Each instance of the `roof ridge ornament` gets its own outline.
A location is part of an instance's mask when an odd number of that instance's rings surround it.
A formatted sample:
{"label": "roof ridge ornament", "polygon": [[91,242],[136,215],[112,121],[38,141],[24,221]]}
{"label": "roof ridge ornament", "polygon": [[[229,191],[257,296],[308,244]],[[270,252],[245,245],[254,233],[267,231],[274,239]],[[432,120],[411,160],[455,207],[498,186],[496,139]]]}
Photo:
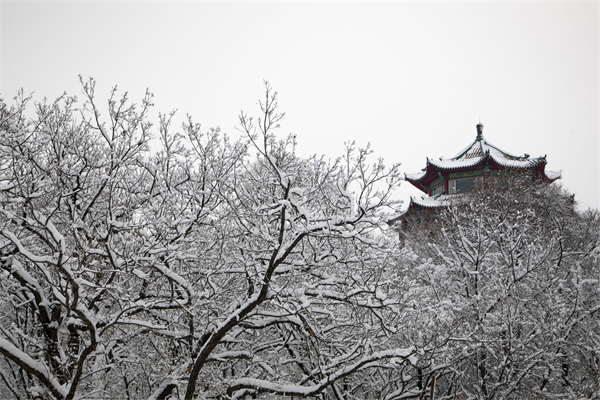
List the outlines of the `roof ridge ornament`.
{"label": "roof ridge ornament", "polygon": [[484,125],[480,122],[476,125],[477,131],[477,135],[476,140],[479,141],[483,140],[483,131]]}

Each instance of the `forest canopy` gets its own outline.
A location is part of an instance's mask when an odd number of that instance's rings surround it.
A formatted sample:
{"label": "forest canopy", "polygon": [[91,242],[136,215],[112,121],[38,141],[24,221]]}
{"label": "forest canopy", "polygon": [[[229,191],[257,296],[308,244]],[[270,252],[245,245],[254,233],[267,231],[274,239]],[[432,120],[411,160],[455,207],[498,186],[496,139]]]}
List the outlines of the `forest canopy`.
{"label": "forest canopy", "polygon": [[149,122],[150,92],[136,105],[115,89],[103,107],[95,97],[95,81],[82,79],[83,103],[71,95],[33,104],[21,91],[12,105],[0,102],[0,313],[0,378],[13,398],[157,399],[307,397],[342,399],[574,398],[599,396],[600,356],[598,237],[598,212],[577,212],[570,196],[555,185],[541,186],[515,179],[497,190],[492,186],[476,191],[437,215],[427,229],[414,229],[402,246],[385,221],[401,206],[393,195],[402,180],[398,163],[387,167],[370,150],[348,142],[340,158],[300,157],[294,152],[296,136],[278,137],[276,133],[285,116],[279,109],[277,94],[267,82],[257,116],[239,115],[240,139],[235,141],[217,129],[204,130],[190,116],[179,129],[172,128],[173,113],[159,115],[156,125]]}

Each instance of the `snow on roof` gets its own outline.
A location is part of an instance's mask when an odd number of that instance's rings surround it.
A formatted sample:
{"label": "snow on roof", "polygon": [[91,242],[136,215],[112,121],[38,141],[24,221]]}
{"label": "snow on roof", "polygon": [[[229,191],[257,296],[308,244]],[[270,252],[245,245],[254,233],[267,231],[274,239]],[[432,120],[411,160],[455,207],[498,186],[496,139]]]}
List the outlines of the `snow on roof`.
{"label": "snow on roof", "polygon": [[430,197],[425,195],[420,198],[418,198],[411,196],[408,208],[402,211],[397,215],[392,218],[388,221],[388,224],[392,225],[402,218],[402,217],[408,213],[411,208],[412,204],[428,208],[434,208],[445,207],[449,205],[451,201],[455,201],[459,195],[453,195],[451,196],[442,194],[434,197]]}
{"label": "snow on roof", "polygon": [[422,207],[431,208],[444,207],[449,205],[451,200],[457,196],[452,197],[448,195],[441,195],[439,196],[431,197],[427,196],[423,196],[420,198],[418,198],[411,196],[411,203],[422,206]]}
{"label": "snow on roof", "polygon": [[405,178],[411,180],[418,180],[423,177],[426,172],[426,170],[416,173],[409,174],[405,174]]}
{"label": "snow on roof", "polygon": [[561,178],[562,176],[562,170],[558,170],[560,171],[545,171],[545,175],[551,180],[555,180]]}
{"label": "snow on roof", "polygon": [[432,160],[428,158],[428,162],[440,168],[446,169],[451,168],[458,168],[472,166],[477,164],[488,155],[492,158],[499,164],[506,167],[519,168],[528,168],[537,165],[543,157],[533,159],[529,159],[529,155],[519,156],[514,155],[503,150],[494,145],[481,136],[479,137],[466,148],[455,156],[449,159]]}
{"label": "snow on roof", "polygon": [[[477,165],[488,156],[492,158],[497,163],[502,166],[510,168],[525,169],[530,168],[545,162],[545,156],[536,158],[530,159],[528,154],[521,156],[517,156],[501,149],[495,145],[487,141],[482,134],[483,124],[478,125],[478,135],[474,141],[452,158],[446,159],[442,157],[438,159],[427,157],[427,165],[432,165],[440,169],[450,169],[465,168]],[[415,181],[424,177],[427,172],[425,167],[421,172],[409,174],[405,174],[406,179]]]}

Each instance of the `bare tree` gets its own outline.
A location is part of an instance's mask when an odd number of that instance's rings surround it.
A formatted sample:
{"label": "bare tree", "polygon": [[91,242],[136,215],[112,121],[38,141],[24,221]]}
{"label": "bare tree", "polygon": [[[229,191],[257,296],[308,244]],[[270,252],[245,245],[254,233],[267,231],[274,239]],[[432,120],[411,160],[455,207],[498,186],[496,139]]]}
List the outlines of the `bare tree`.
{"label": "bare tree", "polygon": [[[423,306],[415,325],[427,330],[426,339],[437,344],[439,354],[431,365],[444,365],[448,374],[437,382],[438,398],[520,399],[525,398],[595,398],[600,394],[598,385],[600,356],[597,345],[600,337],[599,312],[598,255],[599,223],[597,212],[578,213],[571,197],[555,186],[541,186],[522,179],[497,178],[489,181],[486,187],[464,196],[437,217],[437,221],[424,232],[415,235],[407,249],[408,261],[413,264]],[[430,321],[435,328],[423,328]]]}
{"label": "bare tree", "polygon": [[[217,130],[204,131],[189,117],[180,133],[171,133],[172,114],[160,115],[157,130],[147,121],[152,97],[148,92],[139,106],[112,90],[106,121],[95,101],[95,82],[82,80],[85,104],[76,110],[76,98],[63,96],[52,103],[36,104],[37,117],[28,120],[24,115],[27,97],[11,108],[3,106],[0,152],[0,245],[4,296],[0,307],[6,317],[1,326],[0,351],[13,368],[1,377],[15,386],[15,393],[29,397],[153,398],[238,397],[263,393],[344,398],[372,392],[392,374],[396,383],[379,392],[397,396],[415,387],[407,373],[421,357],[411,343],[398,335],[402,316],[390,267],[396,248],[381,231],[380,223],[396,204],[390,197],[399,182],[398,164],[387,170],[380,159],[371,164],[371,150],[348,146],[346,154],[335,161],[317,157],[303,159],[294,154],[295,138],[276,139],[274,132],[284,115],[278,112],[277,95],[267,83],[259,119],[240,115],[240,128],[246,138],[234,142]],[[157,139],[161,147],[151,152],[150,140]]]}

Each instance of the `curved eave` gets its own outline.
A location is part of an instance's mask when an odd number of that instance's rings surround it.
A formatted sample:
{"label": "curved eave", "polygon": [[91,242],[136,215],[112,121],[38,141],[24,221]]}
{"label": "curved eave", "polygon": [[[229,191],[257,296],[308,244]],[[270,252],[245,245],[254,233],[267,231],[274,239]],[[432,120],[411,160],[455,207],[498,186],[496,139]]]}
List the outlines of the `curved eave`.
{"label": "curved eave", "polygon": [[542,178],[542,180],[546,181],[549,183],[551,183],[558,179],[562,178],[562,170],[558,171],[545,171],[546,163],[544,162],[539,164],[535,167],[535,172],[537,175],[537,179]]}
{"label": "curved eave", "polygon": [[563,178],[562,177],[562,170],[558,171],[545,171],[544,169],[544,174],[546,178],[547,179],[551,182],[555,181],[555,180]]}
{"label": "curved eave", "polygon": [[412,205],[433,209],[436,208],[445,207],[449,205],[448,201],[446,201],[447,196],[439,196],[435,198],[429,197],[425,197],[420,199],[416,199],[411,196],[411,202],[410,200],[409,210]]}
{"label": "curved eave", "polygon": [[412,184],[416,188],[425,193],[428,193],[428,189],[423,184],[424,181],[430,180],[432,176],[437,176],[437,172],[434,166],[430,162],[427,158],[427,164],[424,172],[409,174],[405,174],[405,180]]}
{"label": "curved eave", "polygon": [[417,199],[411,195],[409,204],[406,210],[399,215],[387,221],[387,225],[393,226],[397,222],[401,220],[417,207],[420,207],[430,209],[442,208],[448,206],[447,196],[438,196],[437,198],[425,197],[421,199]]}

